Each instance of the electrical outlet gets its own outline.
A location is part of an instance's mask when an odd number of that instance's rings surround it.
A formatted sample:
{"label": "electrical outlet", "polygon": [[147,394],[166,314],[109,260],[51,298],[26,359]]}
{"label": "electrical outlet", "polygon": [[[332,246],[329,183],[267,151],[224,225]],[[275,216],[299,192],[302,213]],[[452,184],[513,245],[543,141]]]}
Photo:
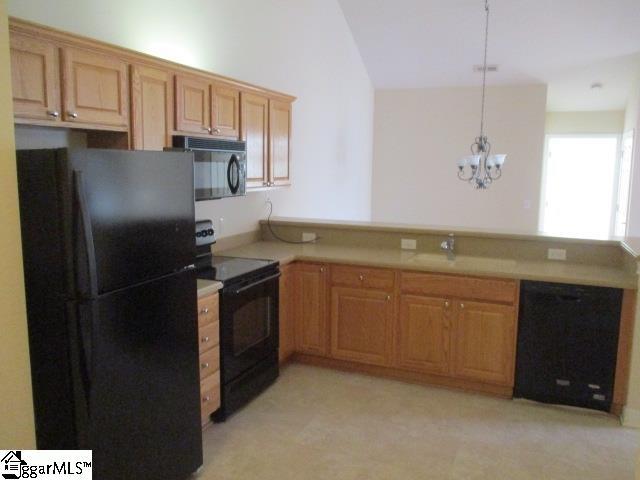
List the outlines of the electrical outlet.
{"label": "electrical outlet", "polygon": [[417,241],[414,239],[401,239],[401,249],[408,250],[415,250],[417,247]]}
{"label": "electrical outlet", "polygon": [[565,249],[559,249],[549,248],[548,251],[548,259],[551,260],[557,260],[566,261],[567,256],[566,253],[567,253]]}
{"label": "electrical outlet", "polygon": [[305,242],[311,242],[315,241],[317,237],[315,233],[305,232],[303,233],[302,234],[302,241]]}

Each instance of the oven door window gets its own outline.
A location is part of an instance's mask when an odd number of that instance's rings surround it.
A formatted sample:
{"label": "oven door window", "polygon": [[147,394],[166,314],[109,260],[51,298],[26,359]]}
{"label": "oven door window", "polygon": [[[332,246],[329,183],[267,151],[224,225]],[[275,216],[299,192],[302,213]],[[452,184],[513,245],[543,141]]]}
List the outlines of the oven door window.
{"label": "oven door window", "polygon": [[252,298],[241,306],[234,314],[233,323],[233,356],[238,357],[253,347],[260,344],[268,339],[271,333],[271,325],[272,321],[271,317],[273,309],[271,304],[272,300],[270,296],[260,296]]}

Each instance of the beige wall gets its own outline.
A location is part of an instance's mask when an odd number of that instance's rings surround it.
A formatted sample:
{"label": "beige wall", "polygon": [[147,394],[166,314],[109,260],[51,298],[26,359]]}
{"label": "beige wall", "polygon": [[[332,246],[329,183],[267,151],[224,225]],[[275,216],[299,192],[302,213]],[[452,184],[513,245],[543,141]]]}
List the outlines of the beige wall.
{"label": "beige wall", "polygon": [[537,230],[545,122],[546,86],[529,86],[489,88],[487,94],[486,132],[493,145],[493,153],[508,153],[503,177],[486,191],[479,192],[457,179],[456,161],[469,153],[469,146],[479,133],[481,90],[477,88],[436,88],[409,90],[376,90],[374,130],[374,158],[372,196],[372,218],[376,221],[455,226],[530,232]]}
{"label": "beige wall", "polygon": [[8,52],[8,38],[5,0],[0,0],[0,225],[0,316],[0,449],[22,449],[35,448],[35,437],[28,351],[19,221],[13,130]]}
{"label": "beige wall", "polygon": [[[247,0],[240,2],[221,0],[206,1],[186,0],[178,4],[166,0],[56,1],[54,9],[50,0],[8,0],[9,11],[12,15],[155,55],[292,94],[298,97],[293,108],[292,187],[269,193],[250,193],[247,197],[197,203],[197,217],[213,219],[222,237],[259,228],[257,220],[266,217],[266,197],[274,201],[274,214],[292,216],[311,216],[340,219],[370,219],[370,205],[373,110],[373,88],[337,0]],[[19,136],[20,147],[30,143],[21,132]],[[59,143],[61,135],[48,135],[52,143]],[[219,218],[225,219],[220,228]]]}
{"label": "beige wall", "polygon": [[552,112],[547,112],[546,116],[545,133],[558,135],[573,134],[623,134],[625,123],[625,110],[618,111]]}

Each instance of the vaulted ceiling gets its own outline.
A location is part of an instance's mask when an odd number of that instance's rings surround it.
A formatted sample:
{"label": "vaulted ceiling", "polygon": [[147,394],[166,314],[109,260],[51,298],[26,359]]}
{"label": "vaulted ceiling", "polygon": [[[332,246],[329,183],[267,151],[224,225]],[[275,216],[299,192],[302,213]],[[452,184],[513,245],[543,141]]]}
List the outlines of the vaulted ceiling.
{"label": "vaulted ceiling", "polygon": [[[521,84],[544,83],[549,85],[548,110],[593,110],[624,109],[634,77],[640,76],[640,0],[490,0],[489,64],[499,64],[499,72],[489,74],[489,84]],[[481,75],[472,71],[473,65],[482,64],[484,28],[484,0],[339,0],[374,85],[378,88],[411,88],[480,85]],[[595,81],[604,84],[602,89],[589,89]]]}

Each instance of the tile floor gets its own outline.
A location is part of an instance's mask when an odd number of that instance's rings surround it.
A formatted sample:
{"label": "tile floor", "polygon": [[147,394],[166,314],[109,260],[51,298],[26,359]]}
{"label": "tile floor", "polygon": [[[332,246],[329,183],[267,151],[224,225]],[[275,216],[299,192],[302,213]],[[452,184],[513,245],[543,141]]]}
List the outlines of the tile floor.
{"label": "tile floor", "polygon": [[197,478],[203,480],[297,479],[366,480],[380,479],[407,480],[413,479],[570,480],[632,480],[640,432],[621,427],[616,419],[604,415],[518,401],[511,401],[439,388],[407,384],[394,381],[294,364],[284,368],[276,384],[226,422],[209,428],[204,433],[205,464]]}

